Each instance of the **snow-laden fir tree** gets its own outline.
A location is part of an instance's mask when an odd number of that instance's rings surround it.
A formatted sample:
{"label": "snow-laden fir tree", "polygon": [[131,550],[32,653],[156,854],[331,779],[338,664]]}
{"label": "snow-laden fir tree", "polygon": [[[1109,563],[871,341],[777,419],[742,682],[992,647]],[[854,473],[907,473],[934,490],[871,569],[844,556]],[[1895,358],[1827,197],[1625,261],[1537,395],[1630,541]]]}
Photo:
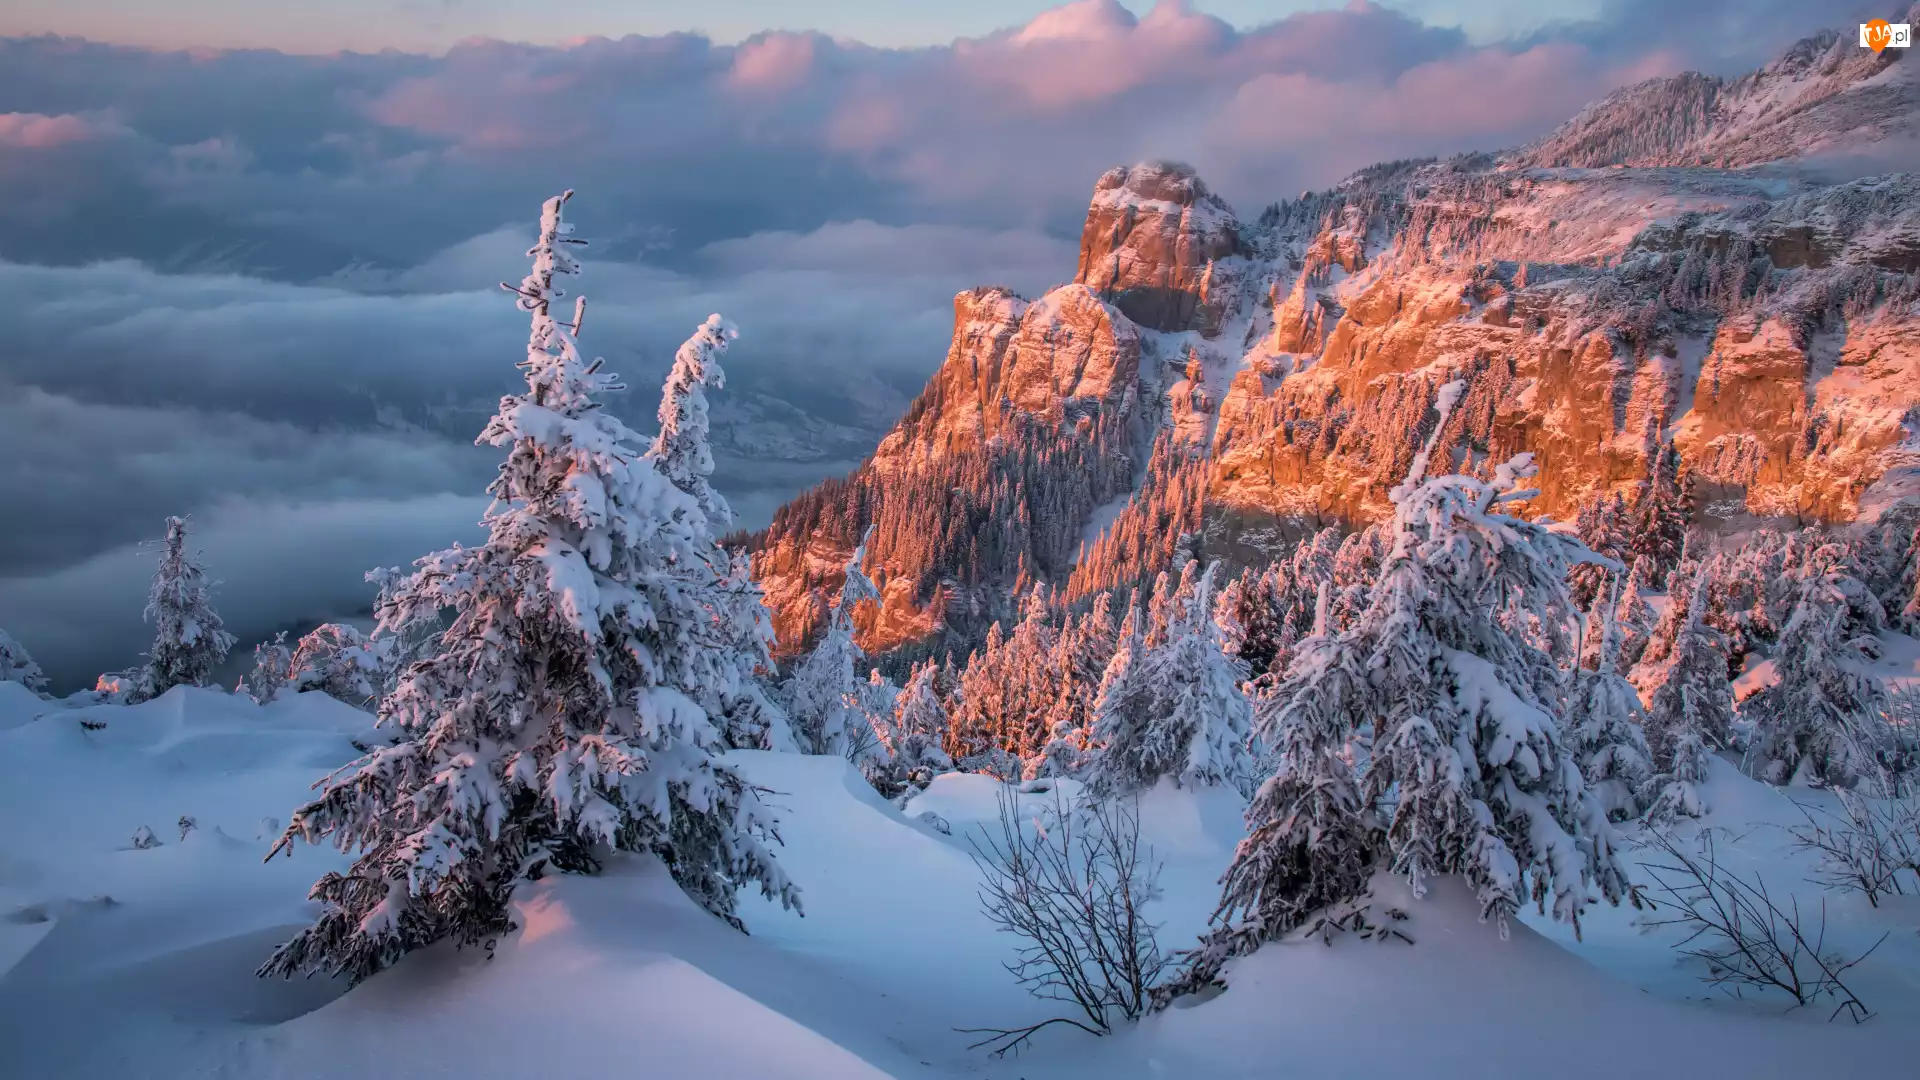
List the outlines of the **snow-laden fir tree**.
{"label": "snow-laden fir tree", "polygon": [[448,937],[463,945],[489,942],[513,928],[509,906],[516,884],[550,870],[591,871],[612,850],[655,853],[694,900],[737,927],[736,892],[748,883],[791,905],[798,895],[772,856],[773,821],[754,788],[721,758],[722,739],[701,703],[729,693],[763,658],[740,652],[741,629],[718,624],[729,612],[719,595],[729,568],[699,501],[677,486],[629,428],[599,407],[595,395],[622,389],[613,376],[577,352],[572,326],[551,316],[558,275],[577,273],[562,209],[570,193],[545,202],[530,274],[513,290],[531,319],[523,392],[506,398],[477,441],[508,451],[490,491],[485,543],[433,553],[388,592],[378,615],[387,631],[444,610],[451,618],[429,652],[410,666],[378,711],[402,736],[325,780],[321,795],[299,809],[274,850],[324,839],[357,856],[349,870],[322,876],[311,894],[323,906],[317,922],[276,950],[262,974],[327,970],[362,979],[415,949]]}
{"label": "snow-laden fir tree", "polygon": [[725,551],[728,562],[718,596],[713,600],[718,624],[738,636],[725,646],[752,660],[749,675],[720,697],[701,704],[715,716],[729,747],[794,752],[799,750],[790,717],[770,684],[776,673],[770,653],[775,637],[761,585],[752,577],[750,556],[742,550]]}
{"label": "snow-laden fir tree", "polygon": [[1214,580],[1218,564],[1185,566],[1179,586],[1159,587],[1149,635],[1139,646],[1124,642],[1115,657],[1118,673],[1111,666],[1101,695],[1107,711],[1096,715],[1094,739],[1099,757],[1088,778],[1096,794],[1127,793],[1153,786],[1161,777],[1171,777],[1183,786],[1226,786],[1245,789],[1252,773],[1247,746],[1252,714],[1242,687],[1246,671],[1227,655],[1214,614]]}
{"label": "snow-laden fir tree", "polygon": [[960,690],[954,712],[954,744],[950,747],[962,769],[1014,776],[1037,775],[1041,756],[1063,709],[1071,713],[1083,706],[1066,680],[1070,672],[1061,665],[1062,634],[1053,627],[1049,591],[1044,585],[1031,586],[1021,602],[1022,617],[1007,634],[997,622],[990,627],[984,644],[970,656],[960,676]]}
{"label": "snow-laden fir tree", "polygon": [[1097,594],[1091,611],[1072,621],[1057,639],[1051,669],[1056,675],[1057,694],[1047,715],[1047,739],[1039,754],[1028,764],[1027,778],[1077,776],[1090,761],[1095,709],[1104,670],[1116,650],[1117,638],[1111,610],[1112,593]]}
{"label": "snow-laden fir tree", "polygon": [[1145,660],[1146,678],[1160,700],[1154,725],[1149,731],[1147,760],[1167,760],[1167,772],[1175,775],[1182,786],[1222,786],[1247,789],[1251,779],[1248,746],[1252,712],[1242,687],[1248,673],[1226,653],[1214,611],[1214,581],[1220,565],[1216,561],[1194,576],[1192,588],[1175,601],[1177,615],[1169,621],[1168,640]]}
{"label": "snow-laden fir tree", "polygon": [[0,681],[18,682],[36,694],[45,695],[47,682],[43,671],[21,644],[4,630],[0,628]]}
{"label": "snow-laden fir tree", "polygon": [[795,738],[801,752],[815,755],[846,754],[850,738],[869,722],[860,706],[867,680],[861,673],[866,656],[854,639],[853,611],[861,602],[878,599],[878,591],[861,567],[868,547],[864,538],[845,563],[843,582],[825,631],[813,651],[796,667],[783,688]]}
{"label": "snow-laden fir tree", "polygon": [[[421,611],[406,624],[395,626],[380,621],[368,638],[379,656],[381,678],[378,697],[384,698],[394,690],[400,678],[418,661],[432,655],[443,631],[438,612]],[[411,579],[411,573],[397,566],[376,568],[365,573],[365,581],[376,588],[374,612],[399,610],[390,600],[396,591]]]}
{"label": "snow-laden fir tree", "polygon": [[356,707],[369,707],[377,701],[383,681],[384,659],[375,643],[350,625],[328,623],[317,627],[298,641],[289,656],[287,690],[294,692],[317,691]]}
{"label": "snow-laden fir tree", "polygon": [[1619,665],[1621,636],[1613,614],[1615,606],[1610,596],[1600,607],[1601,639],[1595,669],[1576,668],[1569,690],[1565,723],[1566,741],[1578,762],[1587,787],[1613,821],[1636,817],[1643,809],[1640,798],[1654,772],[1645,733],[1646,714],[1635,688],[1621,675]]}
{"label": "snow-laden fir tree", "polygon": [[870,764],[884,765],[891,756],[889,737],[900,688],[874,667],[853,698],[853,703],[861,721],[860,725],[850,730],[849,758],[865,770]]}
{"label": "snow-laden fir tree", "polygon": [[158,696],[177,685],[202,686],[225,659],[235,640],[224,628],[221,619],[210,604],[211,585],[197,556],[186,549],[186,522],[180,517],[169,517],[160,562],[152,583],[144,618],[155,626],[154,639],[129,701],[144,701]]}
{"label": "snow-laden fir tree", "polygon": [[962,663],[955,665],[950,656],[946,671],[948,711],[951,718],[947,750],[959,769],[966,771],[982,771],[1004,751],[1001,744],[1001,719],[1008,696],[1006,680],[999,677],[999,660],[1004,650],[1005,638],[999,623],[995,622],[989,626],[984,642]]}
{"label": "snow-laden fir tree", "polygon": [[1862,667],[1862,647],[1877,648],[1878,641],[1850,634],[1850,617],[1864,590],[1840,565],[1841,551],[1832,545],[1813,551],[1795,577],[1797,602],[1782,631],[1773,656],[1777,680],[1747,700],[1742,711],[1753,727],[1745,765],[1753,777],[1784,786],[1803,773],[1810,782],[1847,789],[1876,766],[1863,758],[1860,731],[1884,712],[1883,689]]}
{"label": "snow-laden fir tree", "polygon": [[1559,920],[1574,920],[1595,894],[1617,903],[1627,888],[1604,809],[1587,788],[1555,714],[1556,703],[1537,696],[1533,652],[1542,645],[1566,651],[1571,605],[1565,582],[1568,566],[1596,557],[1575,539],[1498,511],[1500,505],[1532,494],[1515,489],[1533,470],[1529,454],[1497,467],[1490,483],[1462,476],[1426,476],[1428,456],[1465,384],[1455,382],[1439,389],[1439,420],[1403,482],[1392,490],[1391,544],[1365,608],[1350,626],[1317,650],[1314,670],[1365,679],[1364,691],[1326,695],[1316,723],[1332,731],[1370,733],[1371,752],[1357,805],[1390,807],[1385,842],[1391,865],[1420,894],[1432,875],[1459,875],[1476,889],[1483,914],[1504,924],[1529,897]]}
{"label": "snow-laden fir tree", "polygon": [[1310,917],[1363,896],[1384,845],[1378,822],[1357,783],[1349,752],[1355,713],[1365,711],[1371,691],[1361,654],[1343,647],[1328,631],[1330,583],[1323,583],[1312,635],[1300,641],[1287,671],[1254,702],[1254,733],[1271,751],[1272,772],[1258,788],[1246,812],[1248,830],[1222,880],[1223,888],[1212,929],[1189,955],[1186,969],[1160,998],[1197,991],[1217,982],[1224,963],[1305,924]]}
{"label": "snow-laden fir tree", "polygon": [[867,771],[868,778],[882,794],[894,799],[910,790],[924,789],[936,775],[953,770],[953,763],[943,747],[948,733],[948,717],[934,685],[938,676],[937,666],[931,660],[915,665],[905,686],[892,696],[892,715],[876,717],[875,729],[881,741],[883,753],[876,756]]}
{"label": "snow-laden fir tree", "polygon": [[[714,532],[720,533],[735,519],[729,503],[711,486],[713,463],[707,390],[726,386],[721,357],[738,334],[737,329],[717,315],[711,315],[679,349],[664,384],[658,415],[660,428],[649,453],[661,472],[681,490],[694,498]],[[720,697],[700,703],[719,723],[729,746],[762,749],[795,749],[789,718],[761,681],[773,675],[770,660],[757,662],[750,679]],[[714,598],[717,626],[731,628],[741,636],[733,645],[742,655],[767,658],[775,637],[762,589],[751,573],[750,557],[743,551],[731,551],[720,595]]]}
{"label": "snow-laden fir tree", "polygon": [[1688,592],[1684,619],[1676,632],[1670,656],[1649,702],[1645,728],[1655,770],[1643,797],[1652,820],[1702,816],[1706,809],[1702,789],[1708,775],[1710,753],[1732,743],[1733,699],[1721,634],[1704,622],[1709,590],[1695,587]]}
{"label": "snow-laden fir tree", "polygon": [[290,680],[292,663],[292,648],[287,642],[287,631],[278,631],[271,640],[254,645],[254,666],[236,685],[235,692],[247,695],[260,705],[278,699]]}
{"label": "snow-laden fir tree", "polygon": [[1143,673],[1143,642],[1138,608],[1130,607],[1116,636],[1116,649],[1103,673],[1095,703],[1089,757],[1080,762],[1089,792],[1102,797],[1138,790],[1153,783],[1139,761],[1137,750],[1151,721],[1154,699]]}
{"label": "snow-laden fir tree", "polygon": [[1251,678],[1273,671],[1275,662],[1288,650],[1297,638],[1289,621],[1284,599],[1286,575],[1284,566],[1277,562],[1257,572],[1250,567],[1219,592],[1216,619],[1220,623],[1226,650],[1245,666]]}
{"label": "snow-laden fir tree", "polygon": [[1070,717],[1061,716],[1056,721],[1046,743],[1038,754],[1026,763],[1023,776],[1027,779],[1074,777],[1082,772],[1092,757],[1093,734],[1091,724],[1076,724]]}
{"label": "snow-laden fir tree", "polygon": [[1632,509],[1633,525],[1627,551],[1637,564],[1644,562],[1643,583],[1661,582],[1679,561],[1686,538],[1688,511],[1679,473],[1681,457],[1670,439],[1662,444],[1654,455],[1649,477],[1643,484]]}
{"label": "snow-laden fir tree", "polygon": [[1002,720],[1002,747],[1021,760],[1024,773],[1031,773],[1051,737],[1053,713],[1068,693],[1064,678],[1068,673],[1058,665],[1060,636],[1052,624],[1050,590],[1042,583],[1029,590],[1022,609],[1022,618],[1005,642],[1002,666],[1008,682],[1008,708]]}
{"label": "snow-laden fir tree", "polygon": [[1431,874],[1459,874],[1475,887],[1484,914],[1503,924],[1529,896],[1557,919],[1573,921],[1595,892],[1616,903],[1627,889],[1604,809],[1588,790],[1549,703],[1537,697],[1529,654],[1536,646],[1509,630],[1520,611],[1546,633],[1563,633],[1571,606],[1564,584],[1568,565],[1593,557],[1578,541],[1496,511],[1498,504],[1523,496],[1516,483],[1534,472],[1529,454],[1501,466],[1491,484],[1458,476],[1424,478],[1424,458],[1394,493],[1396,538],[1370,606],[1353,631],[1352,647],[1363,654],[1376,695],[1362,720],[1374,730],[1372,757],[1362,794],[1370,804],[1393,799],[1387,837],[1394,866],[1420,891]]}
{"label": "snow-laden fir tree", "polygon": [[[1632,557],[1629,552],[1633,531],[1631,516],[1623,497],[1616,492],[1610,496],[1602,495],[1582,504],[1576,518],[1575,533],[1593,552],[1624,563]],[[1605,595],[1608,576],[1605,568],[1592,564],[1580,564],[1571,569],[1569,579],[1571,598],[1580,610],[1589,610],[1596,601]]]}
{"label": "snow-laden fir tree", "polygon": [[1656,612],[1646,598],[1640,578],[1630,573],[1616,607],[1615,618],[1621,637],[1620,663],[1626,669],[1638,664],[1645,653],[1657,620]]}
{"label": "snow-laden fir tree", "polygon": [[732,523],[734,513],[723,497],[712,488],[710,480],[713,469],[706,388],[724,389],[726,375],[718,360],[738,334],[738,330],[717,315],[710,316],[676,352],[675,362],[666,379],[658,415],[660,429],[650,452],[663,474],[678,487],[693,497],[717,532]]}
{"label": "snow-laden fir tree", "polygon": [[1711,563],[1696,568],[1678,567],[1668,575],[1665,585],[1667,604],[1646,633],[1636,663],[1654,671],[1663,668],[1670,660],[1689,612],[1693,591],[1703,589],[1710,598],[1713,590],[1713,567]]}
{"label": "snow-laden fir tree", "polygon": [[723,697],[719,704],[723,733],[729,748],[765,750],[792,753],[799,752],[789,715],[764,677],[757,676],[742,680],[736,691]]}

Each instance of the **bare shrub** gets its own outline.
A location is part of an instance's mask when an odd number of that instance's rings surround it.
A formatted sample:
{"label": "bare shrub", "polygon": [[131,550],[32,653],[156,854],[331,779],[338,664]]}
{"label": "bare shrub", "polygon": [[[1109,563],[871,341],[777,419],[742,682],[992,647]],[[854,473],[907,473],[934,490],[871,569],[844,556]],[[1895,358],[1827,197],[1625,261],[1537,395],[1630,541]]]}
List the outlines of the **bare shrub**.
{"label": "bare shrub", "polygon": [[1649,829],[1647,845],[1659,853],[1660,860],[1641,864],[1655,884],[1643,898],[1659,916],[1644,923],[1647,927],[1676,926],[1688,932],[1675,948],[1707,964],[1702,980],[1738,999],[1750,991],[1782,991],[1793,998],[1797,1008],[1828,997],[1838,1002],[1829,1020],[1845,1012],[1858,1024],[1873,1015],[1841,977],[1877,949],[1879,943],[1850,958],[1825,950],[1826,913],[1824,899],[1817,913],[1802,911],[1796,898],[1776,902],[1762,879],[1748,880],[1720,865],[1714,830],[1703,828],[1695,845],[1682,842],[1669,830]]}
{"label": "bare shrub", "polygon": [[864,721],[857,723],[846,724],[843,754],[847,760],[860,767],[865,771],[865,763],[878,757],[882,746],[881,740],[871,723]]}
{"label": "bare shrub", "polygon": [[1833,792],[1841,804],[1837,810],[1796,801],[1805,823],[1787,828],[1796,848],[1817,857],[1817,867],[1810,880],[1826,888],[1861,893],[1877,908],[1883,895],[1906,893],[1901,879],[1910,874],[1920,880],[1920,794],[1914,782],[1920,766],[1920,743],[1915,734],[1920,725],[1920,692],[1911,686],[1896,686],[1883,697],[1884,711],[1874,716],[1858,718],[1843,731],[1855,759],[1863,764],[1856,787]]}
{"label": "bare shrub", "polygon": [[1810,880],[1824,888],[1862,893],[1875,908],[1884,894],[1904,895],[1901,879],[1907,873],[1920,878],[1920,810],[1911,799],[1877,799],[1855,792],[1837,792],[1841,805],[1837,810],[1795,802],[1806,822],[1787,828],[1796,848],[1819,858]]}
{"label": "bare shrub", "polygon": [[1155,925],[1144,918],[1142,907],[1157,896],[1160,865],[1141,845],[1136,801],[1105,800],[1075,808],[1055,788],[1051,814],[1028,825],[1022,820],[1016,793],[1007,788],[998,793],[998,832],[981,831],[971,839],[974,860],[984,879],[979,893],[983,911],[999,930],[1022,941],[1006,969],[1036,997],[1070,1004],[1078,1012],[1018,1028],[971,1028],[960,1031],[987,1036],[972,1047],[991,1046],[996,1057],[1017,1050],[1043,1028],[1062,1023],[1099,1036],[1149,1011],[1154,989],[1171,962],[1158,946]]}

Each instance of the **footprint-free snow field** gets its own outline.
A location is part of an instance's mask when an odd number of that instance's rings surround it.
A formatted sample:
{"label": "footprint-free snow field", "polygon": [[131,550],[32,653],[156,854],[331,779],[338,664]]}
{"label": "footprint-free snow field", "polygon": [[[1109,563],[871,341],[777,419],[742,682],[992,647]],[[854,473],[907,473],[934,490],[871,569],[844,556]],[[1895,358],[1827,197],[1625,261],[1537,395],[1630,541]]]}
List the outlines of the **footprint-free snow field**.
{"label": "footprint-free snow field", "polygon": [[[1920,898],[1896,895],[1875,910],[1856,896],[1829,896],[1830,946],[1856,950],[1888,935],[1852,981],[1877,1016],[1859,1025],[1765,996],[1736,1001],[1713,992],[1672,948],[1674,931],[1646,931],[1630,908],[1590,910],[1579,942],[1563,925],[1516,923],[1506,938],[1478,919],[1465,887],[1444,879],[1418,900],[1395,878],[1376,881],[1374,905],[1404,909],[1411,944],[1343,939],[1274,944],[1229,970],[1230,990],[1207,1001],[1188,1000],[1108,1039],[1052,1028],[1017,1058],[992,1059],[956,1028],[1029,1024],[1058,1011],[1026,994],[1002,967],[1014,945],[981,915],[968,834],[997,820],[997,780],[948,773],[901,810],[878,797],[842,759],[756,752],[734,754],[782,813],[780,860],[803,890],[804,916],[746,896],[742,936],[686,900],[655,860],[620,858],[598,877],[552,877],[520,888],[516,931],[486,949],[429,948],[352,990],[323,978],[282,982],[253,976],[272,947],[312,917],[306,888],[341,856],[312,846],[262,864],[271,837],[314,780],[356,756],[354,744],[378,737],[367,715],[312,692],[261,707],[233,694],[182,688],[141,706],[69,709],[50,702],[7,701],[0,748],[0,1075],[55,1080],[102,1077],[686,1077],[1323,1078],[1388,1076],[1408,1069],[1456,1077],[1809,1076],[1904,1075],[1920,1046]],[[1142,835],[1164,867],[1153,913],[1165,947],[1184,947],[1205,925],[1241,827],[1238,795],[1160,787],[1140,800]],[[1825,797],[1805,789],[1773,790],[1716,761],[1706,825],[1727,829],[1736,868],[1820,903],[1780,826],[1799,819],[1790,800]],[[1020,795],[1021,814],[1042,820],[1063,791]],[[143,826],[158,844],[134,846]]]}

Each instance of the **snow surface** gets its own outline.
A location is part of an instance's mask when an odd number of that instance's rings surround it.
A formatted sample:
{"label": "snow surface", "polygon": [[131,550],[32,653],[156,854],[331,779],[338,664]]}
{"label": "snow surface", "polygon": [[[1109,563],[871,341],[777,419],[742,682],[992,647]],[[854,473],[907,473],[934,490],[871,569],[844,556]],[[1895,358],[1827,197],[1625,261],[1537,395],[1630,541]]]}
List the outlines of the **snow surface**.
{"label": "snow surface", "polygon": [[[270,835],[315,779],[356,755],[351,741],[377,738],[366,715],[311,692],[261,707],[222,692],[180,688],[141,706],[27,707],[39,713],[0,737],[0,1077],[463,1077],[971,1077],[1075,1080],[1192,1077],[1381,1077],[1417,1068],[1426,1077],[1727,1075],[1751,1078],[1904,1074],[1920,1047],[1920,897],[1902,897],[1876,911],[1846,896],[1829,899],[1838,942],[1851,946],[1891,929],[1892,936],[1858,972],[1857,988],[1880,1015],[1863,1026],[1825,1022],[1826,1009],[1785,1011],[1778,1001],[1713,999],[1658,933],[1643,933],[1628,909],[1591,912],[1580,943],[1561,925],[1515,925],[1507,941],[1478,919],[1468,890],[1444,879],[1421,901],[1383,878],[1374,905],[1404,907],[1415,946],[1346,939],[1273,945],[1230,969],[1227,994],[1162,1013],[1111,1039],[1056,1028],[1014,1060],[985,1058],[956,1027],[1025,1024],[1053,1015],[1000,969],[1010,947],[978,913],[968,831],[996,820],[999,784],[983,776],[946,774],[901,811],[883,801],[839,758],[744,752],[734,755],[783,816],[781,861],[803,889],[806,917],[743,897],[749,936],[735,933],[688,901],[653,859],[621,858],[598,878],[557,877],[523,887],[515,900],[521,928],[493,951],[429,948],[350,992],[326,980],[262,981],[252,975],[271,947],[312,916],[305,889],[341,856],[317,847],[261,865]],[[1163,865],[1162,944],[1181,948],[1204,926],[1241,827],[1237,794],[1159,787],[1141,798],[1142,833]],[[1813,896],[1775,825],[1798,819],[1789,798],[1715,762],[1709,822],[1739,830],[1738,867]],[[1018,794],[1023,818],[1045,821],[1057,792]],[[163,843],[135,851],[130,837],[145,824]],[[19,716],[24,703],[0,696],[0,716]],[[184,814],[198,823],[183,841],[175,822]]]}

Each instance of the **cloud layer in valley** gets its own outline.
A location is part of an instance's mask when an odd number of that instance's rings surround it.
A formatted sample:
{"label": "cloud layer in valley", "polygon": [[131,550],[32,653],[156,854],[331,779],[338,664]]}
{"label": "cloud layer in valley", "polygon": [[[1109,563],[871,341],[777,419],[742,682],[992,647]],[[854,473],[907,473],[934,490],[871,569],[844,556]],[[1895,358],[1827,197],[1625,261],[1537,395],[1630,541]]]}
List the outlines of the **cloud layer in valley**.
{"label": "cloud layer in valley", "polygon": [[145,554],[134,546],[169,513],[194,513],[241,639],[365,605],[364,568],[404,560],[470,531],[495,456],[469,440],[514,378],[524,321],[492,283],[518,279],[537,201],[568,185],[588,249],[589,345],[635,386],[615,407],[642,429],[673,346],[711,310],[744,327],[718,408],[723,482],[753,524],[782,496],[862,455],[945,353],[954,291],[988,282],[1034,292],[1069,276],[1090,183],[1109,165],[1154,156],[1186,158],[1245,213],[1378,160],[1511,145],[1543,133],[1613,86],[1687,67],[1744,68],[1819,25],[1853,20],[1848,3],[1771,0],[1656,7],[1644,0],[1601,0],[1591,18],[1496,41],[1365,1],[1241,30],[1179,2],[1136,16],[1111,0],[1078,0],[1005,32],[934,48],[882,49],[811,33],[766,33],[731,46],[684,34],[537,46],[474,40],[439,56],[142,50],[57,38],[0,39],[0,427],[0,507],[15,526],[0,532],[0,619],[68,684],[134,661]]}

